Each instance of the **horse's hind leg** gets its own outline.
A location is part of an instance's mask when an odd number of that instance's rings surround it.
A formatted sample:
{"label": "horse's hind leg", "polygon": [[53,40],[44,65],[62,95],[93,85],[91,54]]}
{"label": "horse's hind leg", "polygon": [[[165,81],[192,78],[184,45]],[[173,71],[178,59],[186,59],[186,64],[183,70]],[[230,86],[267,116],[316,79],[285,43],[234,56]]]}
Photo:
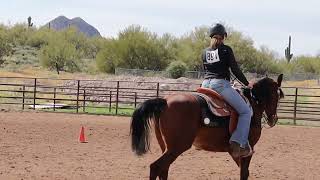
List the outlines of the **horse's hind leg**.
{"label": "horse's hind leg", "polygon": [[160,118],[159,124],[156,124],[156,132],[157,138],[162,150],[164,150],[164,152],[160,158],[150,165],[150,180],[155,180],[158,176],[162,180],[167,180],[168,176],[168,172],[170,165],[174,162],[177,157],[185,151],[191,148],[193,142],[195,137],[198,130],[200,119],[200,109],[198,104],[195,99],[190,98],[189,96],[182,95],[180,96],[176,96],[172,101],[168,100],[168,107],[162,114]]}
{"label": "horse's hind leg", "polygon": [[[155,131],[156,137],[161,148],[163,154],[165,152],[166,148],[166,146],[164,140],[162,138],[161,132],[159,127],[159,123],[156,123],[155,126]],[[160,180],[166,180],[168,178],[168,174],[169,168],[165,169],[161,170],[161,171],[159,176]]]}
{"label": "horse's hind leg", "polygon": [[[178,156],[191,147],[196,133],[196,128],[191,129],[187,128],[186,127],[188,134],[186,134],[182,133],[182,134],[184,138],[177,136],[177,137],[173,139],[166,138],[165,139],[166,135],[165,133],[163,137],[160,133],[161,136],[157,135],[157,138],[164,137],[164,139],[158,140],[162,150],[165,149],[164,152],[160,158],[150,165],[150,180],[154,180],[158,177],[162,180],[167,180],[168,178],[168,173],[170,165],[175,161]],[[174,129],[178,135],[182,135],[180,134],[178,129]],[[168,132],[168,129],[164,130]],[[180,125],[183,126],[185,125]]]}
{"label": "horse's hind leg", "polygon": [[168,176],[168,172],[170,164],[175,161],[175,159],[182,153],[177,153],[166,151],[161,157],[150,165],[150,180],[156,180],[156,179],[159,175],[160,179],[161,180],[167,180]]}
{"label": "horse's hind leg", "polygon": [[167,180],[168,178],[168,173],[170,164],[182,153],[175,153],[165,152],[167,147],[162,136],[161,132],[159,128],[159,124],[155,124],[155,131],[156,137],[161,148],[163,155],[156,161],[150,165],[150,179],[157,179],[155,178],[159,176],[160,180]]}
{"label": "horse's hind leg", "polygon": [[166,148],[165,142],[164,141],[162,137],[159,125],[159,122],[156,122],[155,125],[155,133],[158,143],[159,144],[162,151],[163,154]]}
{"label": "horse's hind leg", "polygon": [[159,176],[160,180],[167,180],[168,179],[168,175],[169,169],[170,168],[163,170]]}

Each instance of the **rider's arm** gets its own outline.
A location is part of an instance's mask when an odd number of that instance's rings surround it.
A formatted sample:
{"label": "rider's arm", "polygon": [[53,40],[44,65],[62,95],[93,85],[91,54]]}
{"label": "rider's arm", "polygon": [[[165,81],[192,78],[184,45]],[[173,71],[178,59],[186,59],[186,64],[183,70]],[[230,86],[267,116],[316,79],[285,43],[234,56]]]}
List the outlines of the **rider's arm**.
{"label": "rider's arm", "polygon": [[229,65],[233,74],[235,75],[237,79],[243,83],[244,85],[248,86],[249,82],[248,81],[240,69],[238,65],[238,64],[235,59],[234,54],[231,48],[228,48],[229,54]]}

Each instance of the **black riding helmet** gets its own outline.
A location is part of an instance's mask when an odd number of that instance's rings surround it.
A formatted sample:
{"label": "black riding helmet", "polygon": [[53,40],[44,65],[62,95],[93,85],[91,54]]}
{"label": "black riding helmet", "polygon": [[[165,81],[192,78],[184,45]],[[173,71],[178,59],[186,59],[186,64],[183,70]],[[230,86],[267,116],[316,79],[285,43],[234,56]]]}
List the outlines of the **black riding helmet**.
{"label": "black riding helmet", "polygon": [[227,33],[225,27],[221,24],[217,23],[217,24],[209,29],[209,35],[211,39],[214,35],[220,35],[224,37],[227,37]]}

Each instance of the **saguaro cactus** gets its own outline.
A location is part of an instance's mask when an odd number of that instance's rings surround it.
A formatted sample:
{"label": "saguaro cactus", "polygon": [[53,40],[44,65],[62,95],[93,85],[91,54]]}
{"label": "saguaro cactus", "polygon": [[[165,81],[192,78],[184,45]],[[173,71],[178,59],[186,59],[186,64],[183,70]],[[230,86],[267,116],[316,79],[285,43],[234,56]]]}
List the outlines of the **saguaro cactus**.
{"label": "saguaro cactus", "polygon": [[32,27],[33,25],[33,23],[31,21],[32,19],[30,15],[27,20],[28,20],[28,27]]}
{"label": "saguaro cactus", "polygon": [[291,59],[292,59],[293,55],[291,52],[291,36],[289,36],[289,42],[288,46],[285,50],[285,56],[288,62],[289,64]]}

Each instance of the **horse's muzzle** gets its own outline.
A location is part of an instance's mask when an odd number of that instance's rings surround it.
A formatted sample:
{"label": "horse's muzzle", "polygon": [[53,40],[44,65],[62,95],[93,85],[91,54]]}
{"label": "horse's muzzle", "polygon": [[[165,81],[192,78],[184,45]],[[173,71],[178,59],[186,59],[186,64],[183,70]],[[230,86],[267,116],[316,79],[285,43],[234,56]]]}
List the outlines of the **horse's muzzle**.
{"label": "horse's muzzle", "polygon": [[269,116],[267,122],[270,127],[274,127],[277,123],[278,122],[278,118],[277,114],[272,115],[270,118]]}

